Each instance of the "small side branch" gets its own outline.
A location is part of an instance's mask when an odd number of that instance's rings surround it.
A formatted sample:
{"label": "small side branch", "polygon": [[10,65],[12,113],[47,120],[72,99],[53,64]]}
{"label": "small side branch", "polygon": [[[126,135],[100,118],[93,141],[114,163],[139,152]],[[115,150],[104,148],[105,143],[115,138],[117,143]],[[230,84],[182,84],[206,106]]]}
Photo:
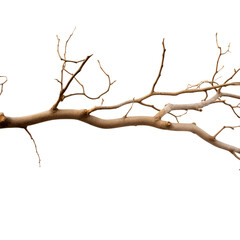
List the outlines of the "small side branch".
{"label": "small side branch", "polygon": [[[240,148],[222,142],[217,139],[218,135],[226,128],[234,129],[240,127],[240,125],[236,126],[224,126],[214,135],[210,135],[202,129],[198,127],[196,123],[180,123],[179,118],[187,114],[190,110],[197,111],[201,111],[206,107],[214,103],[224,104],[231,108],[235,115],[240,119],[240,114],[236,113],[240,108],[240,103],[236,105],[229,104],[223,97],[234,99],[240,99],[239,93],[221,92],[223,89],[230,88],[230,90],[234,87],[235,89],[240,86],[240,81],[232,81],[240,71],[240,68],[236,69],[220,83],[216,82],[219,78],[218,73],[225,67],[220,65],[221,57],[230,51],[230,44],[224,53],[218,43],[217,34],[216,35],[216,42],[219,52],[214,73],[209,80],[205,80],[193,85],[189,85],[182,90],[173,92],[155,91],[156,86],[160,80],[162,74],[164,63],[166,50],[164,40],[162,42],[162,59],[157,77],[147,94],[137,98],[132,98],[114,105],[103,105],[103,98],[101,104],[88,109],[58,109],[59,103],[68,97],[76,95],[81,95],[91,100],[99,99],[105,94],[109,92],[112,85],[115,81],[111,82],[110,76],[103,68],[98,60],[99,67],[106,77],[107,87],[99,94],[95,97],[88,96],[83,85],[79,79],[79,74],[92,55],[86,57],[85,59],[77,61],[67,59],[67,47],[70,40],[73,35],[74,30],[65,43],[65,48],[62,57],[59,50],[60,40],[57,35],[57,52],[59,57],[62,62],[61,74],[61,78],[55,80],[61,85],[61,87],[57,100],[50,110],[41,113],[35,114],[29,116],[12,118],[0,113],[0,128],[18,127],[23,129],[27,132],[34,144],[39,161],[39,167],[41,162],[36,143],[30,132],[28,131],[27,127],[41,122],[59,119],[72,119],[79,120],[91,125],[102,128],[113,128],[142,125],[154,127],[165,130],[190,132],[197,135],[201,138],[214,146],[225,150],[233,154],[236,158],[240,159]],[[176,97],[183,94],[203,93],[204,97],[193,103],[189,102],[181,103],[176,100],[175,103],[160,104],[163,105],[162,109],[157,108],[155,105],[144,102],[153,97],[166,96],[172,96]],[[109,110],[117,109],[126,105],[130,106],[127,112],[122,118],[112,119],[105,119],[94,116],[93,112],[100,110]],[[133,104],[136,104],[153,109],[158,112],[151,116],[128,116],[133,107]],[[82,88],[71,94],[66,93],[73,81],[76,81]],[[0,88],[0,96],[3,91],[3,86],[7,81],[7,76],[0,76]],[[162,118],[170,115],[176,119],[176,123],[164,120]],[[67,65],[72,64],[77,64],[75,71],[67,70]],[[180,110],[184,113],[177,115],[176,112]],[[212,97],[212,91],[214,94]]]}
{"label": "small side branch", "polygon": [[240,127],[240,125],[236,126],[224,126],[213,136],[214,138],[215,139],[224,129],[229,128],[233,130],[236,128]]}
{"label": "small side branch", "polygon": [[237,107],[239,110],[240,106],[240,102],[238,105],[234,106],[226,102],[226,100],[224,100],[220,102],[224,102],[222,103],[230,107],[235,115],[239,118],[240,118],[240,114],[239,116],[238,114],[235,110]]}
{"label": "small side branch", "polygon": [[185,112],[183,114],[177,115],[174,114],[170,112],[171,113],[167,113],[169,114],[175,118],[178,124],[179,122],[179,118],[187,114],[188,112],[188,110],[185,110]]}
{"label": "small side branch", "polygon": [[240,157],[235,153],[237,152],[232,151],[234,152],[230,152],[239,160],[240,160]]}
{"label": "small side branch", "polygon": [[27,132],[34,144],[35,150],[38,157],[38,161],[39,160],[38,162],[39,164],[39,167],[41,167],[41,160],[40,155],[38,151],[36,143],[32,135],[27,128],[28,127],[24,128],[26,132]]}
{"label": "small side branch", "polygon": [[52,107],[51,110],[55,111],[56,109],[57,111],[57,108],[61,100],[62,101],[64,98],[64,94],[75,77],[79,74],[86,63],[92,55],[87,56],[86,58],[81,65],[68,81],[65,87],[61,89],[60,93],[59,94],[58,100],[56,102]]}
{"label": "small side branch", "polygon": [[[106,90],[98,95],[99,96],[93,97],[92,97],[88,95],[87,94],[85,90],[85,87],[84,86],[76,77],[74,78],[77,83],[82,87],[82,92],[78,93],[74,93],[66,95],[63,97],[65,98],[73,96],[82,95],[91,100],[96,100],[100,98],[104,95],[109,92],[111,87],[116,81],[115,79],[112,83],[111,81],[111,77],[110,79],[109,73],[108,75],[103,69],[101,65],[99,59],[98,62],[99,66],[103,73],[107,76],[108,80],[108,86]],[[66,72],[72,76],[73,76],[73,74],[66,70],[65,70]]]}
{"label": "small side branch", "polygon": [[60,39],[57,34],[56,38],[57,37],[58,44],[57,42],[57,52],[60,59],[62,61],[66,63],[66,62],[75,63],[79,63],[84,61],[84,59],[82,60],[76,60],[78,61],[66,59],[66,56],[68,43],[73,35],[76,29],[76,26],[73,31],[70,35],[66,42],[65,41],[64,57],[61,56],[59,48],[60,46]]}
{"label": "small side branch", "polygon": [[2,77],[4,79],[2,83],[0,83],[0,96],[2,94],[3,90],[3,86],[8,80],[7,76],[0,76],[0,80]]}
{"label": "small side branch", "polygon": [[212,85],[216,79],[215,78],[218,73],[225,67],[223,65],[219,70],[219,63],[222,56],[229,52],[230,52],[230,43],[228,46],[227,50],[224,52],[223,52],[221,47],[219,46],[218,39],[218,35],[216,32],[216,44],[219,50],[219,53],[216,64],[215,71],[212,77]]}
{"label": "small side branch", "polygon": [[127,112],[123,117],[124,119],[128,117],[127,116],[132,109],[134,102],[135,98],[133,98],[133,102],[132,102],[131,106]]}
{"label": "small side branch", "polygon": [[164,40],[163,38],[162,45],[163,46],[162,59],[160,69],[157,77],[152,87],[151,93],[153,93],[155,89],[155,87],[157,83],[161,76],[163,68],[165,56],[166,49],[165,47]]}

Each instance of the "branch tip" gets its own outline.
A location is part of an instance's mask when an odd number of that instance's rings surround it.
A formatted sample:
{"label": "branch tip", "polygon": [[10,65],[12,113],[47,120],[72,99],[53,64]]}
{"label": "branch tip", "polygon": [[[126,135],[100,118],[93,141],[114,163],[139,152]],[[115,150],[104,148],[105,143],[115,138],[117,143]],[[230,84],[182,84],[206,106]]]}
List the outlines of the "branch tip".
{"label": "branch tip", "polygon": [[152,93],[154,93],[155,89],[155,87],[157,83],[161,76],[164,63],[165,55],[166,50],[164,40],[165,40],[163,37],[162,46],[163,47],[162,54],[162,58],[160,67],[158,75],[152,87],[151,92]]}

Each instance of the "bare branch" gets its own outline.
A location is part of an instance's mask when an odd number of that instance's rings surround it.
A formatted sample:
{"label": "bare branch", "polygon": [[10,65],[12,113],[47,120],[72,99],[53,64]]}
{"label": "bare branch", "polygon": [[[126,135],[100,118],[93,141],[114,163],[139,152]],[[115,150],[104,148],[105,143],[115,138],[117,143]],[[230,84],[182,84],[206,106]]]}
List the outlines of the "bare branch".
{"label": "bare branch", "polygon": [[240,67],[239,69],[235,70],[237,69],[234,69],[234,73],[223,83],[225,84],[229,81],[233,79],[235,76],[240,70]]}
{"label": "bare branch", "polygon": [[[156,86],[160,79],[162,74],[164,64],[166,48],[163,39],[162,44],[163,50],[161,63],[158,75],[152,86],[151,90],[146,94],[137,98],[132,98],[114,105],[105,106],[102,98],[101,105],[88,108],[76,110],[72,109],[58,109],[59,103],[66,98],[72,96],[81,95],[91,100],[99,99],[110,91],[111,86],[115,81],[112,82],[110,76],[103,68],[99,60],[98,61],[99,67],[106,77],[108,83],[106,89],[95,97],[91,97],[86,93],[84,85],[79,80],[79,74],[92,55],[87,56],[84,60],[76,61],[67,59],[67,50],[68,44],[74,33],[75,28],[65,43],[63,58],[60,53],[60,40],[57,35],[58,42],[57,47],[58,56],[62,62],[61,75],[61,79],[54,79],[62,85],[57,100],[50,110],[40,113],[22,117],[8,117],[0,112],[0,128],[24,128],[34,143],[35,149],[39,159],[39,166],[41,161],[35,141],[32,136],[27,127],[35,124],[57,119],[75,119],[100,128],[115,128],[129,126],[146,125],[164,130],[179,131],[184,131],[193,133],[214,146],[225,150],[229,152],[239,159],[240,148],[228,144],[215,138],[226,128],[234,129],[240,127],[240,125],[236,126],[224,126],[214,135],[210,135],[202,129],[198,127],[196,123],[180,123],[179,118],[185,115],[191,110],[197,111],[201,112],[207,106],[217,103],[226,105],[231,108],[235,115],[240,119],[240,115],[236,112],[240,107],[240,103],[234,106],[221,97],[226,97],[232,99],[240,99],[240,95],[229,92],[222,92],[223,87],[228,90],[240,86],[240,81],[231,82],[240,70],[240,68],[234,70],[230,77],[228,76],[221,85],[216,81],[219,77],[217,75],[225,66],[219,67],[220,63],[221,57],[230,51],[230,44],[224,53],[218,42],[217,33],[216,36],[216,42],[219,52],[215,68],[215,72],[210,80],[205,80],[193,85],[188,84],[185,89],[173,92],[155,91]],[[147,102],[160,96],[172,96],[176,97],[183,94],[192,94],[195,93],[204,93],[204,99],[199,97],[198,101],[192,103],[187,102],[167,103],[161,110],[153,104]],[[127,112],[123,117],[114,119],[105,119],[99,118],[93,115],[94,111],[117,109],[129,104],[131,105]],[[151,116],[128,116],[133,107],[133,104],[138,104],[145,107],[153,109],[158,112]],[[72,93],[65,95],[67,90],[74,80],[81,86],[81,92]],[[75,72],[71,73],[67,68],[71,63],[78,64]],[[164,116],[169,117],[170,115],[175,118],[177,122],[172,122],[163,120]],[[3,86],[7,81],[7,77],[1,76],[4,80],[0,85],[0,96],[3,90]],[[185,112],[179,115],[175,114],[178,109]],[[212,91],[214,94],[212,97]]]}
{"label": "bare branch", "polygon": [[221,95],[227,97],[238,99],[240,99],[240,95],[233,94],[231,93],[221,92]]}
{"label": "bare branch", "polygon": [[22,117],[6,117],[6,127],[12,128],[17,127],[25,128],[28,126],[39,123],[56,119],[74,119],[79,120],[94,126],[101,128],[116,128],[128,126],[133,126],[142,125],[149,126],[157,128],[164,130],[179,131],[184,131],[193,133],[214,146],[228,151],[233,154],[240,153],[240,148],[238,148],[220,141],[215,138],[211,135],[206,132],[193,123],[174,123],[167,121],[160,120],[156,121],[154,117],[148,116],[136,116],[124,118],[110,119],[104,119],[93,116],[87,114],[87,110],[75,110],[68,109],[64,110],[59,110],[55,112],[51,111],[48,111],[28,116]]}
{"label": "bare branch", "polygon": [[[109,92],[111,85],[113,85],[116,81],[115,79],[112,83],[110,77],[103,69],[101,65],[99,59],[98,61],[100,68],[103,72],[108,78],[108,86],[106,90],[97,96],[95,97],[90,97],[90,96],[86,94],[84,85],[75,77],[74,78],[77,82],[82,88],[83,92],[79,93],[74,93],[63,96],[63,99],[69,97],[73,96],[82,95],[86,97],[91,100],[96,100],[100,98],[108,92]],[[74,74],[71,73],[65,69],[65,71],[69,74],[73,76]]]}
{"label": "bare branch", "polygon": [[212,137],[216,138],[224,129],[229,128],[233,130],[236,128],[240,127],[240,125],[236,126],[224,126]]}
{"label": "bare branch", "polygon": [[225,67],[223,65],[219,70],[219,66],[220,58],[227,53],[230,52],[230,44],[228,45],[228,49],[224,52],[222,52],[222,48],[219,46],[218,39],[218,35],[216,32],[216,43],[219,50],[219,53],[216,64],[215,71],[212,77],[212,83],[216,80],[215,78],[218,73]]}
{"label": "bare branch", "polygon": [[234,152],[230,152],[239,160],[240,160],[240,157],[235,153],[237,152],[232,151]]}
{"label": "bare branch", "polygon": [[224,100],[225,101],[222,101],[224,104],[230,107],[235,115],[239,118],[240,118],[240,117],[235,110],[235,108],[240,108],[239,104],[236,106],[232,106],[232,105],[228,103]]}
{"label": "bare branch", "polygon": [[157,111],[160,111],[160,109],[151,104],[147,104],[142,102],[141,100],[140,102],[137,102],[140,104],[144,106],[152,108]]}
{"label": "bare branch", "polygon": [[164,63],[166,49],[165,47],[164,40],[163,38],[162,44],[163,48],[162,59],[160,69],[157,77],[152,87],[151,93],[153,93],[155,89],[155,87],[157,83],[161,76],[162,71]]}
{"label": "bare branch", "polygon": [[41,167],[41,160],[40,155],[38,151],[36,143],[32,135],[27,128],[26,126],[25,128],[24,128],[26,132],[27,132],[34,144],[36,153],[38,157],[39,161],[38,164],[39,162],[39,167]]}
{"label": "bare branch", "polygon": [[73,31],[70,35],[66,42],[65,43],[64,57],[62,59],[59,48],[60,46],[60,37],[59,39],[58,35],[56,35],[58,43],[57,44],[57,52],[60,59],[62,61],[66,63],[67,62],[71,63],[75,63],[76,64],[84,61],[84,59],[78,60],[72,60],[66,59],[67,49],[68,43],[73,35],[76,29],[76,26]]}
{"label": "bare branch", "polygon": [[51,109],[54,111],[57,110],[58,105],[60,102],[61,101],[64,99],[64,94],[75,77],[79,74],[86,63],[92,55],[87,56],[86,58],[78,69],[72,76],[68,81],[65,87],[61,89],[57,102],[53,105]]}
{"label": "bare branch", "polygon": [[215,103],[220,96],[219,92],[218,94],[217,92],[213,97],[205,101],[197,102],[198,103],[180,104],[170,104],[170,103],[165,105],[163,109],[157,113],[154,117],[156,121],[160,120],[165,115],[169,113],[174,110],[191,110],[202,111],[202,107],[203,108],[211,104]]}
{"label": "bare branch", "polygon": [[154,92],[153,95],[164,95],[175,96],[188,93],[207,92],[205,91],[213,90],[213,89],[217,91],[218,90],[225,87],[232,86],[240,86],[240,82],[230,82],[232,83],[221,84],[214,86],[202,88],[188,89],[183,90],[175,92]]}
{"label": "bare branch", "polygon": [[0,83],[0,96],[2,94],[3,90],[3,86],[8,80],[7,76],[0,76],[0,80],[2,78],[4,78],[3,82]]}
{"label": "bare branch", "polygon": [[134,102],[134,98],[133,97],[133,101],[131,105],[131,106],[127,112],[123,117],[123,118],[127,118],[127,116],[131,110],[133,106]]}
{"label": "bare branch", "polygon": [[176,115],[170,112],[168,114],[172,115],[176,120],[178,124],[179,122],[178,118],[179,118],[187,114],[188,112],[188,110],[184,110],[186,111],[182,114],[178,115]]}

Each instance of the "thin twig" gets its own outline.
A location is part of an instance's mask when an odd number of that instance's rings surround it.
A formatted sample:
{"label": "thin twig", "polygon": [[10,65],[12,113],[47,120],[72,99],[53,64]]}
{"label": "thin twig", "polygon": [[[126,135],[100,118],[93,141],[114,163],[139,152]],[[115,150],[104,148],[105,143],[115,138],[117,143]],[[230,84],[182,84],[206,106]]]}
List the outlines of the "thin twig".
{"label": "thin twig", "polygon": [[[111,81],[111,77],[110,79],[109,73],[108,75],[103,69],[101,65],[99,59],[98,62],[99,66],[102,71],[108,78],[108,86],[106,90],[98,95],[99,96],[93,97],[92,97],[86,94],[85,88],[83,84],[75,77],[74,78],[77,82],[82,88],[83,92],[79,93],[74,93],[63,96],[63,99],[66,98],[73,96],[82,95],[86,97],[91,100],[96,100],[100,98],[108,92],[109,92],[111,85],[113,85],[116,81],[115,79],[112,83]],[[72,76],[75,75],[71,73],[65,69],[66,72]]]}
{"label": "thin twig", "polygon": [[222,103],[230,107],[235,115],[239,118],[240,118],[240,117],[235,110],[235,108],[240,108],[239,105],[239,103],[237,106],[233,106],[230,104],[225,101],[227,100],[220,101],[222,102]]}
{"label": "thin twig", "polygon": [[222,48],[219,46],[218,39],[218,35],[216,32],[216,44],[219,50],[219,54],[217,60],[215,68],[215,71],[212,77],[212,83],[216,80],[215,78],[218,73],[225,67],[223,65],[219,70],[219,63],[222,56],[229,52],[230,52],[230,44],[228,45],[228,49],[224,52],[222,52]]}
{"label": "thin twig", "polygon": [[188,112],[188,110],[184,110],[186,111],[182,114],[178,115],[176,115],[170,112],[168,114],[172,115],[176,120],[178,124],[179,122],[178,118],[179,118],[187,114]]}
{"label": "thin twig", "polygon": [[2,94],[3,90],[3,86],[8,80],[7,76],[0,76],[0,78],[5,78],[5,80],[1,83],[0,84],[1,88],[0,86],[0,96]]}
{"label": "thin twig", "polygon": [[41,160],[40,155],[38,151],[36,143],[32,135],[27,128],[28,127],[24,128],[26,132],[27,132],[34,144],[36,153],[38,157],[39,161],[38,160],[39,166],[40,168],[41,166]]}
{"label": "thin twig", "polygon": [[155,87],[157,83],[161,76],[164,63],[166,49],[165,47],[164,40],[163,38],[162,45],[163,46],[162,59],[160,69],[157,77],[152,87],[152,88],[151,92],[153,93],[155,89]]}
{"label": "thin twig", "polygon": [[133,101],[131,105],[131,106],[127,112],[123,117],[123,118],[127,118],[127,116],[132,109],[134,102],[135,97],[134,99],[133,97]]}
{"label": "thin twig", "polygon": [[160,111],[160,109],[151,104],[147,104],[142,102],[141,100],[140,102],[137,102],[140,104],[144,106],[152,108],[157,111]]}
{"label": "thin twig", "polygon": [[240,160],[240,157],[234,152],[230,152],[239,160]]}
{"label": "thin twig", "polygon": [[61,90],[59,94],[58,100],[56,102],[52,107],[51,109],[54,111],[57,110],[58,105],[60,102],[61,101],[64,99],[64,94],[75,77],[79,74],[86,63],[92,55],[88,55],[90,56],[87,56],[83,63],[81,65],[68,81],[65,87],[61,89]]}
{"label": "thin twig", "polygon": [[84,59],[78,60],[74,60],[66,59],[67,49],[68,42],[69,42],[74,33],[76,29],[76,26],[73,31],[70,35],[66,42],[65,41],[64,57],[61,56],[59,48],[60,46],[60,37],[59,39],[58,35],[56,35],[58,43],[57,44],[57,52],[59,57],[61,61],[72,63],[75,63],[76,64],[84,61]]}

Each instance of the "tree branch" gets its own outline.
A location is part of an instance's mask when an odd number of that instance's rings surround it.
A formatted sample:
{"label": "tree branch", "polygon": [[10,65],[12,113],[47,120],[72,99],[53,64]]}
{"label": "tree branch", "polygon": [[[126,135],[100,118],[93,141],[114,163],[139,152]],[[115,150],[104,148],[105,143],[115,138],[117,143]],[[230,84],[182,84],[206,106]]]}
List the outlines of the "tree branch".
{"label": "tree branch", "polygon": [[3,78],[3,82],[0,83],[0,97],[3,92],[3,86],[8,80],[7,76],[0,76],[0,80],[1,79]]}
{"label": "tree branch", "polygon": [[162,45],[163,46],[162,59],[160,69],[157,77],[152,87],[151,93],[153,93],[155,91],[155,87],[159,79],[160,79],[163,68],[165,56],[166,49],[165,47],[164,40],[163,38]]}
{"label": "tree branch", "polygon": [[56,111],[58,106],[61,100],[62,101],[64,98],[64,94],[75,77],[79,74],[86,63],[92,55],[88,55],[90,56],[87,56],[85,60],[83,61],[81,65],[78,69],[72,76],[68,81],[65,87],[61,89],[60,94],[59,92],[59,96],[56,102],[52,107],[51,110]]}
{"label": "tree branch", "polygon": [[[222,97],[230,99],[240,99],[240,95],[229,92],[229,87],[236,88],[240,86],[240,81],[233,81],[236,77],[240,69],[234,70],[233,74],[225,78],[222,84],[218,83],[216,77],[223,67],[219,68],[221,57],[230,51],[230,44],[225,52],[220,48],[216,33],[216,42],[219,52],[213,76],[208,79],[192,85],[189,84],[186,88],[178,91],[172,92],[155,91],[156,86],[162,74],[166,50],[164,40],[162,42],[163,51],[162,52],[162,59],[158,75],[152,86],[151,91],[140,97],[127,100],[114,105],[104,105],[103,98],[100,106],[94,106],[88,109],[58,109],[59,103],[66,98],[77,95],[82,95],[91,100],[99,99],[104,95],[109,92],[112,85],[115,81],[112,82],[110,76],[102,67],[100,61],[98,61],[100,70],[104,73],[108,81],[108,85],[107,89],[95,97],[87,95],[83,84],[78,79],[79,74],[92,55],[87,56],[85,59],[78,61],[71,60],[66,57],[68,44],[75,30],[72,33],[66,41],[63,57],[61,56],[59,48],[60,40],[57,35],[57,52],[60,59],[63,62],[61,70],[61,80],[55,79],[62,85],[56,101],[50,110],[32,115],[20,117],[9,117],[4,115],[4,113],[0,113],[0,128],[21,128],[25,130],[33,141],[39,160],[39,166],[41,162],[36,143],[27,127],[33,125],[47,121],[59,119],[69,119],[81,121],[96,127],[103,128],[114,128],[143,125],[157,128],[163,130],[191,132],[217,148],[223,149],[229,152],[239,160],[240,148],[228,144],[218,140],[217,137],[224,129],[229,128],[234,129],[240,126],[223,126],[215,135],[211,135],[198,127],[196,123],[180,123],[179,118],[192,110],[201,112],[203,108],[216,103],[230,107],[236,116],[240,118],[236,110],[240,108],[240,104],[234,105],[226,102]],[[161,109],[150,103],[146,103],[145,100],[151,100],[150,97],[167,96],[172,96],[177,97],[183,94],[193,94],[195,93],[205,93],[205,98],[194,103],[187,102],[174,104],[169,102]],[[128,111],[123,117],[114,119],[105,119],[97,117],[93,115],[95,111],[106,110],[114,110],[129,104],[131,104]],[[151,116],[128,116],[130,111],[132,111],[133,104],[138,104],[144,107],[144,109],[149,108],[153,109],[158,112]],[[65,95],[67,90],[74,80],[82,87],[82,92],[72,93]],[[75,72],[71,73],[67,68],[67,64],[80,64]],[[0,76],[4,81],[0,85],[0,95],[2,94],[3,86],[8,80],[6,76]],[[177,122],[173,123],[167,120],[162,119],[170,115],[174,117]],[[70,74],[67,81],[62,78],[64,73]],[[180,110],[185,112],[177,116],[174,111]],[[227,89],[227,92],[222,92],[222,89]],[[212,96],[212,91],[215,94]]]}
{"label": "tree branch", "polygon": [[33,137],[32,136],[32,135],[27,128],[28,127],[24,128],[26,132],[27,132],[34,144],[36,153],[38,157],[39,161],[38,164],[39,162],[39,167],[41,167],[41,160],[37,147],[36,143]]}
{"label": "tree branch", "polygon": [[105,129],[116,128],[130,126],[137,126],[142,125],[149,126],[164,130],[179,131],[184,131],[193,133],[214,146],[223,149],[232,153],[240,153],[240,148],[235,147],[231,145],[224,143],[218,140],[213,136],[209,134],[203,130],[193,123],[172,123],[168,121],[164,121],[162,120],[156,121],[154,117],[144,116],[136,116],[123,118],[111,119],[103,119],[98,117],[92,116],[87,114],[87,110],[81,109],[83,110],[65,109],[66,110],[59,109],[57,112],[47,111],[32,115],[21,117],[5,117],[5,120],[1,123],[0,121],[0,128],[3,128],[3,122],[4,124],[4,128],[22,128],[26,129],[28,125],[29,126],[47,121],[59,119],[73,119],[81,121],[91,125],[97,127]]}

